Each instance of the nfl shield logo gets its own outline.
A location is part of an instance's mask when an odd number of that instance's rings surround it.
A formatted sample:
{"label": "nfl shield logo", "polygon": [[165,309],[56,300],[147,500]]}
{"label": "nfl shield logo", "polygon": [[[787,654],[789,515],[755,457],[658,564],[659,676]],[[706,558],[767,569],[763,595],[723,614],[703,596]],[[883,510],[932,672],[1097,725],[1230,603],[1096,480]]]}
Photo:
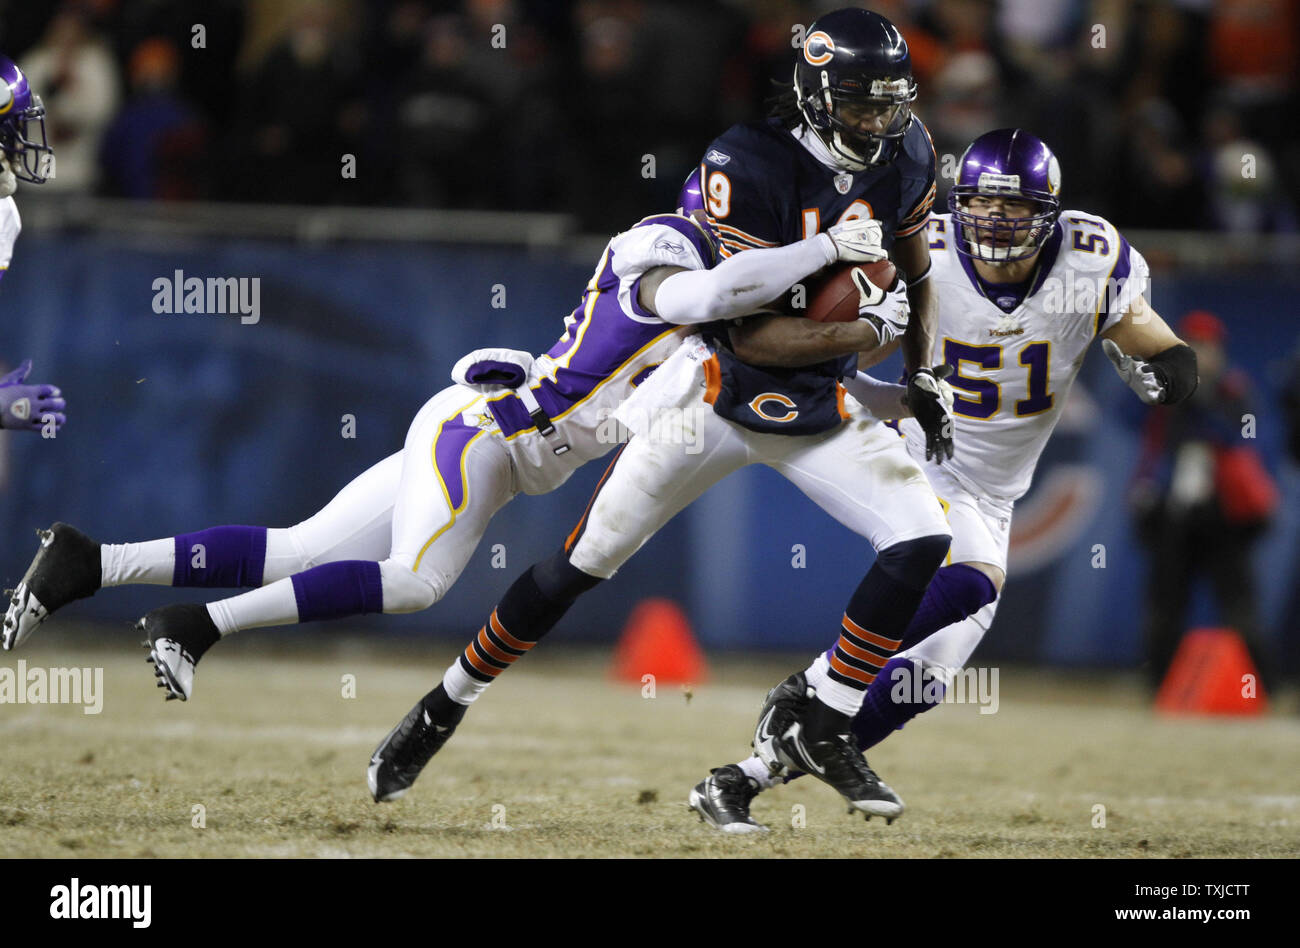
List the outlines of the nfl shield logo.
{"label": "nfl shield logo", "polygon": [[852,175],[847,173],[843,173],[835,176],[834,181],[834,185],[837,191],[842,195],[847,194],[852,184]]}

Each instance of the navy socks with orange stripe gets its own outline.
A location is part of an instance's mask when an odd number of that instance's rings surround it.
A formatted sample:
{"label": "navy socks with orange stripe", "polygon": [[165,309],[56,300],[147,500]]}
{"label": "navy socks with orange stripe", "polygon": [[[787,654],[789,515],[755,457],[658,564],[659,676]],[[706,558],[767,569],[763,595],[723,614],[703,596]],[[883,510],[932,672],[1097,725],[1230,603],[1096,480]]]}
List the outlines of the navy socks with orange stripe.
{"label": "navy socks with orange stripe", "polygon": [[[862,705],[864,693],[900,646],[905,632],[924,596],[926,589],[948,550],[950,538],[944,535],[935,535],[897,543],[879,552],[876,561],[853,594],[843,616],[840,636],[834,648],[824,656],[820,656],[807,671],[808,681],[818,692],[812,707],[822,704],[842,715],[854,716]],[[818,711],[817,726],[838,726],[839,730],[816,735],[809,731],[809,740],[819,740],[831,733],[846,733],[848,723]]]}
{"label": "navy socks with orange stripe", "polygon": [[566,553],[562,551],[528,569],[512,584],[489,617],[488,621],[446,673],[442,686],[451,700],[463,705],[469,704],[505,670],[534,646],[563,616],[580,595],[601,581],[570,565]]}

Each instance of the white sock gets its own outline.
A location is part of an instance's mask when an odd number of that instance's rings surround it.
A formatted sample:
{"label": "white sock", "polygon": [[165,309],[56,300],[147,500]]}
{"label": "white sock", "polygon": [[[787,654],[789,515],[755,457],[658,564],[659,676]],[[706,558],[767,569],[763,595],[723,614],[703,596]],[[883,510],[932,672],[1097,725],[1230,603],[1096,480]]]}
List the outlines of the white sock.
{"label": "white sock", "polygon": [[101,544],[101,586],[106,587],[133,584],[171,585],[174,577],[175,561],[175,538],[167,538],[136,543],[114,544]]}
{"label": "white sock", "polygon": [[297,603],[292,581],[288,579],[281,579],[270,584],[233,597],[209,603],[207,607],[209,614],[221,635],[225,636],[238,630],[268,626],[296,624],[299,620]]}
{"label": "white sock", "polygon": [[444,690],[453,701],[459,704],[468,705],[474,702],[488,687],[490,682],[486,683],[478,681],[467,674],[460,665],[459,658],[445,671],[442,683]]}
{"label": "white sock", "polygon": [[823,653],[818,656],[805,672],[809,685],[816,689],[816,698],[835,710],[853,717],[857,715],[865,697],[865,690],[860,690],[832,680],[828,674],[830,664]]}
{"label": "white sock", "polygon": [[773,776],[766,765],[755,755],[747,758],[737,764],[744,773],[756,781],[762,790],[768,789],[780,782],[782,778],[778,776]]}

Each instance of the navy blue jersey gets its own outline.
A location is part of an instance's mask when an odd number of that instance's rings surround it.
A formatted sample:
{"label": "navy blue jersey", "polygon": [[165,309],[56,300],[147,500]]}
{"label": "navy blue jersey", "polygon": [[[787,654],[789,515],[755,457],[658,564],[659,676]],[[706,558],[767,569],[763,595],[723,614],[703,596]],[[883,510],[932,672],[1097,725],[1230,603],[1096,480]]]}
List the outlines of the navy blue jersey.
{"label": "navy blue jersey", "polygon": [[[885,249],[926,227],[935,193],[935,155],[928,132],[918,118],[912,122],[896,159],[891,164],[859,172],[839,172],[824,165],[777,119],[734,126],[711,143],[702,162],[700,175],[709,221],[718,236],[723,257],[747,249],[780,246],[802,240],[849,218],[868,217],[881,221]],[[718,325],[705,332],[720,351],[724,380],[735,390],[724,390],[714,405],[716,412],[749,429],[798,435],[831,428],[840,422],[838,379],[854,369],[855,355],[796,369],[772,370],[739,364],[727,347],[726,327]],[[797,407],[777,413],[760,410],[771,403],[761,396],[777,392]]]}

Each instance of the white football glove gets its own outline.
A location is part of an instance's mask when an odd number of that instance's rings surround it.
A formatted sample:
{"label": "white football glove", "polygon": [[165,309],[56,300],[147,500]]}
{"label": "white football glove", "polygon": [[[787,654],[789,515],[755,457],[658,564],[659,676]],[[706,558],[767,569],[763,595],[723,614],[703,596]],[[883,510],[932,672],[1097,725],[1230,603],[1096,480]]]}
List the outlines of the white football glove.
{"label": "white football glove", "polygon": [[1109,339],[1102,339],[1102,349],[1126,384],[1134,391],[1143,402],[1149,405],[1157,405],[1163,402],[1165,394],[1165,387],[1148,363],[1133,358],[1125,354],[1115,342]]}
{"label": "white football glove", "polygon": [[451,376],[453,381],[484,394],[490,394],[509,389],[517,389],[527,381],[534,358],[529,352],[503,348],[482,348],[474,351],[461,358],[452,369]]}
{"label": "white football glove", "polygon": [[899,275],[890,289],[883,289],[870,282],[859,268],[851,270],[851,277],[860,294],[859,317],[868,319],[875,325],[882,345],[903,334],[908,325],[910,314],[906,283]]}
{"label": "white football glove", "polygon": [[946,364],[934,367],[935,376],[938,381],[940,396],[945,408],[951,412],[954,405],[955,394],[952,386],[947,380],[953,373],[953,366]]}
{"label": "white football glove", "polygon": [[0,152],[0,199],[11,196],[16,192],[17,184],[17,180],[15,175],[11,168],[8,157],[5,153]]}
{"label": "white football glove", "polygon": [[955,420],[952,413],[953,395],[951,386],[945,381],[953,372],[953,368],[945,363],[929,368],[921,368],[908,377],[905,401],[914,418],[921,426],[926,436],[926,461],[933,459],[940,464],[954,455],[954,442]]}
{"label": "white football glove", "polygon": [[874,262],[885,259],[887,254],[881,247],[883,237],[880,222],[873,219],[856,218],[836,224],[826,231],[834,244],[838,261],[859,263]]}

